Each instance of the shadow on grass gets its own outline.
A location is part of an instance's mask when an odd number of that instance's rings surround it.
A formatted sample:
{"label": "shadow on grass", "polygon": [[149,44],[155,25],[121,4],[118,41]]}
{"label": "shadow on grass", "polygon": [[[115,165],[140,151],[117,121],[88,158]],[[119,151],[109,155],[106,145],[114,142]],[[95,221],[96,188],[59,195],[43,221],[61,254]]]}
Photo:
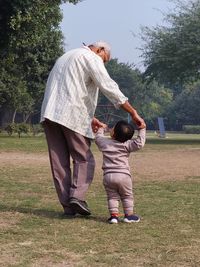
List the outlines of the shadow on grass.
{"label": "shadow on grass", "polygon": [[78,214],[74,216],[64,216],[62,212],[58,212],[53,210],[37,209],[30,208],[26,207],[15,207],[5,206],[1,204],[0,205],[0,212],[17,212],[19,213],[33,215],[46,218],[55,219],[67,220],[82,219],[90,220],[100,222],[106,223],[107,218],[95,215],[87,216],[78,215]]}
{"label": "shadow on grass", "polygon": [[18,212],[20,213],[34,215],[49,218],[57,218],[61,217],[61,214],[62,213],[51,210],[36,209],[25,207],[17,207],[5,206],[1,204],[0,205],[0,212]]}

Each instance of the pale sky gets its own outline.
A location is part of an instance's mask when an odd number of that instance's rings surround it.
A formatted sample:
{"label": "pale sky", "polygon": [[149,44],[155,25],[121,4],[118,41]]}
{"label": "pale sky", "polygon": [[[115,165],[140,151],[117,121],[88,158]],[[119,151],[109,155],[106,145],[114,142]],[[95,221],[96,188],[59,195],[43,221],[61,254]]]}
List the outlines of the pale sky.
{"label": "pale sky", "polygon": [[142,42],[139,36],[141,32],[141,26],[147,26],[152,27],[158,25],[162,25],[166,22],[163,21],[165,13],[171,13],[176,5],[170,0],[90,0],[85,0],[76,5],[67,3],[62,5],[61,7],[64,17],[61,26],[65,39],[65,51],[82,46],[82,42],[89,44],[96,41],[101,40],[108,42],[111,46],[113,58],[118,58],[119,62],[128,63],[134,63],[138,68],[142,69],[142,58],[140,58],[141,53],[137,48],[141,46]]}

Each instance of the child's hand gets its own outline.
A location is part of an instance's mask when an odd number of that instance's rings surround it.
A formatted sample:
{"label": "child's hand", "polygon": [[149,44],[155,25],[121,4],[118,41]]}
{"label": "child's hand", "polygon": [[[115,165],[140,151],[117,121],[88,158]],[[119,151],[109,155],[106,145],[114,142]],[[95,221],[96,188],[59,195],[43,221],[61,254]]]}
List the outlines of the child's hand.
{"label": "child's hand", "polygon": [[103,129],[107,128],[107,125],[99,121],[98,119],[94,118],[93,119],[91,124],[93,132],[96,133],[97,132],[99,128],[105,128]]}
{"label": "child's hand", "polygon": [[146,128],[146,125],[144,121],[138,128],[138,129],[142,129]]}

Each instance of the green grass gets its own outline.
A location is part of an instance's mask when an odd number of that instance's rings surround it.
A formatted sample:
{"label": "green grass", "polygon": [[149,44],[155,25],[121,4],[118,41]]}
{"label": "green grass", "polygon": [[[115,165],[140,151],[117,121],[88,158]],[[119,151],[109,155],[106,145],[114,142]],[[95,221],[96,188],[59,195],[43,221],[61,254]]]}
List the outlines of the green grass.
{"label": "green grass", "polygon": [[[1,177],[1,203],[0,207],[1,213],[1,223],[3,220],[3,228],[1,232],[1,240],[3,255],[3,259],[10,258],[13,253],[17,256],[14,266],[30,266],[35,262],[43,262],[45,256],[49,262],[44,266],[55,266],[60,262],[68,262],[74,266],[115,266],[116,262],[122,266],[171,266],[198,266],[199,256],[199,235],[200,231],[199,218],[199,184],[200,178],[182,182],[143,182],[137,183],[136,197],[137,209],[142,217],[141,223],[130,225],[121,224],[114,226],[106,223],[107,215],[106,199],[104,191],[97,181],[92,186],[88,194],[88,201],[94,215],[87,219],[81,218],[67,220],[61,219],[61,210],[57,202],[51,180],[45,179],[48,170],[30,170],[32,174],[31,182],[27,178],[27,169],[15,169],[8,170],[8,176]],[[15,177],[5,183],[5,178],[13,177],[15,173]],[[38,173],[40,173],[41,179],[38,183]],[[8,263],[2,266],[11,266]]]}
{"label": "green grass", "polygon": [[[46,152],[47,150],[47,146],[45,138],[43,134],[42,134],[38,136],[30,136],[24,135],[23,134],[21,138],[19,138],[15,135],[16,136],[8,136],[8,135],[4,133],[0,133],[0,152],[3,151],[14,151],[37,152]],[[174,145],[178,147],[187,145],[192,146],[200,145],[200,134],[196,134],[171,133],[167,133],[166,138],[160,138],[156,136],[153,132],[149,131],[147,134],[147,139],[146,143],[150,145],[165,145],[165,147],[169,146],[170,150]],[[158,149],[161,147],[157,146],[152,146],[151,149]],[[94,150],[96,150],[96,147],[94,147]]]}
{"label": "green grass", "polygon": [[200,144],[200,134],[186,134],[182,133],[170,132],[166,133],[166,138],[160,138],[155,135],[156,134],[152,132],[148,132],[147,137],[147,144],[151,144],[174,145],[184,145],[195,146]]}
{"label": "green grass", "polygon": [[20,138],[19,138],[16,136],[9,136],[5,134],[0,134],[0,151],[16,151],[35,152],[45,152],[47,151],[47,147],[44,135],[36,136],[23,136]]}
{"label": "green grass", "polygon": [[[0,228],[0,247],[1,251],[0,266],[8,267],[49,266],[61,267],[76,266],[82,267],[87,266],[103,266],[158,267],[183,267],[196,267],[200,265],[200,226],[199,219],[200,203],[199,199],[200,183],[200,176],[191,176],[182,180],[169,180],[152,181],[140,180],[135,182],[135,194],[136,210],[142,217],[141,222],[136,224],[128,224],[109,225],[106,221],[108,217],[106,198],[102,183],[102,172],[96,171],[94,181],[88,193],[87,199],[93,215],[88,218],[63,219],[61,207],[58,203],[51,176],[49,165],[28,165],[2,164],[0,168]],[[9,137],[0,137],[0,152],[27,152],[35,154],[46,152],[46,144],[43,137],[24,137],[20,139]],[[146,151],[153,149],[157,151],[161,150],[179,149],[180,145],[184,147],[184,143],[180,144],[177,140],[174,144],[151,143],[146,145]],[[192,143],[196,136],[187,142],[187,147],[200,149],[200,144]],[[95,156],[99,153],[93,145]],[[174,134],[174,141],[180,138]]]}

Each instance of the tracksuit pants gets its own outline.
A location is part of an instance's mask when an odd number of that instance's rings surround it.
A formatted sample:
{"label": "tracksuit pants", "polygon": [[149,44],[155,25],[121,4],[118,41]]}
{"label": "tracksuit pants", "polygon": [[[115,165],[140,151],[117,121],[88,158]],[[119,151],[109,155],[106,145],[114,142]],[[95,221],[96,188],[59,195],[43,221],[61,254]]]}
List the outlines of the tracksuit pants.
{"label": "tracksuit pants", "polygon": [[119,212],[119,202],[121,199],[122,207],[123,205],[124,214],[132,214],[133,212],[134,203],[132,185],[132,179],[130,175],[123,173],[111,172],[113,173],[108,173],[104,174],[103,183],[107,194],[108,206],[108,207],[110,214],[118,214]]}

